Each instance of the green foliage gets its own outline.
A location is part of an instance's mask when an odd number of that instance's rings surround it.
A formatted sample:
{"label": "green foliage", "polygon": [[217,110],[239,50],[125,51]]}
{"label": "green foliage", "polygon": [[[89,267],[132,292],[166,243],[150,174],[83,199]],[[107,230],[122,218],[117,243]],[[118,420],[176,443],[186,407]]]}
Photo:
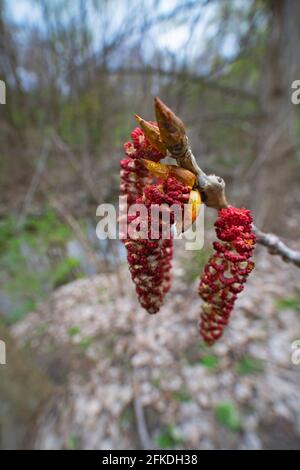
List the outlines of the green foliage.
{"label": "green foliage", "polygon": [[264,369],[263,363],[260,359],[254,358],[250,356],[244,356],[237,364],[236,369],[238,374],[243,375],[258,373],[262,372]]}
{"label": "green foliage", "polygon": [[296,121],[296,132],[299,138],[300,138],[300,121],[299,117]]}
{"label": "green foliage", "polygon": [[155,439],[156,445],[161,449],[171,449],[178,445],[180,445],[183,443],[183,439],[181,437],[178,433],[173,425],[168,425]]}
{"label": "green foliage", "polygon": [[116,124],[114,128],[114,142],[116,146],[117,147],[121,147],[123,142],[127,140],[129,135],[132,130],[132,124],[128,118],[127,113],[119,114]]}
{"label": "green foliage", "polygon": [[200,359],[200,363],[207,368],[210,369],[214,370],[215,369],[218,367],[219,362],[217,357],[213,355],[205,355]]}
{"label": "green foliage", "polygon": [[68,330],[68,334],[70,338],[71,336],[71,338],[75,336],[80,333],[80,327],[78,325],[75,325],[71,326]]}
{"label": "green foliage", "polygon": [[172,399],[176,401],[183,402],[181,403],[189,402],[191,401],[191,397],[188,391],[187,390],[186,386],[182,386],[179,390],[172,392]]}
{"label": "green foliage", "polygon": [[80,349],[84,352],[90,347],[93,341],[93,338],[89,336],[83,337],[79,344]]}
{"label": "green foliage", "polygon": [[197,350],[198,350],[203,354],[210,354],[211,348],[210,346],[206,345],[206,344],[203,340],[199,340],[196,344]]}
{"label": "green foliage", "polygon": [[120,421],[124,424],[129,424],[133,422],[134,420],[134,413],[132,407],[126,407],[121,414],[120,419]]}
{"label": "green foliage", "polygon": [[29,312],[34,310],[36,307],[36,302],[32,299],[26,299],[19,305],[12,309],[9,316],[8,323],[14,323],[22,319],[25,314]]}
{"label": "green foliage", "polygon": [[35,335],[36,337],[40,337],[44,335],[47,331],[48,327],[48,324],[46,323],[42,324],[41,324],[36,327],[35,331]]}
{"label": "green foliage", "polygon": [[209,249],[202,249],[198,251],[197,251],[185,266],[185,278],[187,282],[191,282],[195,281],[203,270],[210,256],[212,251]]}
{"label": "green foliage", "polygon": [[72,435],[71,434],[68,438],[67,447],[70,450],[75,450],[79,448],[79,444],[78,439],[76,436]]}
{"label": "green foliage", "polygon": [[215,414],[218,422],[222,426],[234,432],[239,432],[242,428],[242,421],[240,416],[238,412],[233,403],[229,402],[224,402],[218,404],[215,408]]}
{"label": "green foliage", "polygon": [[281,298],[276,301],[276,308],[279,310],[291,309],[294,310],[300,310],[300,299],[296,297],[288,297],[284,298]]}
{"label": "green foliage", "polygon": [[72,273],[74,269],[79,268],[80,264],[79,260],[70,257],[66,257],[66,258],[60,261],[55,268],[52,274],[52,280],[54,287],[57,287],[64,284],[68,282],[73,278]]}
{"label": "green foliage", "polygon": [[29,311],[33,310],[38,302],[42,301],[48,293],[54,288],[80,276],[78,261],[65,255],[65,243],[71,238],[72,233],[68,226],[62,223],[52,210],[46,210],[39,216],[28,216],[21,227],[17,217],[11,216],[0,219],[0,259],[1,269],[0,278],[2,286],[1,291],[10,301],[10,311],[6,312],[9,323],[19,320]]}
{"label": "green foliage", "polygon": [[161,383],[161,379],[158,375],[158,377],[155,377],[152,379],[151,380],[152,385],[157,388],[160,388]]}

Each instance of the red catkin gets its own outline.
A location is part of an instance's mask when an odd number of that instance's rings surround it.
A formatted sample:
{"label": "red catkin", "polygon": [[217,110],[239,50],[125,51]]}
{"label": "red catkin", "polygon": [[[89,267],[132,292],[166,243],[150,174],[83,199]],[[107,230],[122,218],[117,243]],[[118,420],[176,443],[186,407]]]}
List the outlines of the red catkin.
{"label": "red catkin", "polygon": [[[151,182],[152,178],[149,173],[140,160],[143,158],[151,159],[157,162],[165,156],[161,154],[149,144],[142,130],[137,127],[132,131],[131,136],[132,142],[129,141],[124,144],[125,157],[120,162],[120,189],[121,197],[119,222],[123,227],[123,222],[127,222],[127,214],[125,208],[127,203],[127,208],[136,202],[137,198],[142,195],[144,187]],[[126,238],[127,234],[122,231],[121,238],[124,242]]]}
{"label": "red catkin", "polygon": [[139,160],[144,157],[144,149],[147,145],[144,133],[137,127],[131,134],[133,143],[129,141],[124,144],[124,149],[126,157],[120,161],[120,181],[121,179],[120,188],[121,194],[127,197],[127,201],[128,205],[135,203],[137,197],[142,195],[143,189],[146,183],[149,182],[149,176],[148,171]]}
{"label": "red catkin", "polygon": [[[146,186],[144,190],[143,196],[137,199],[137,203],[143,203],[147,209],[147,220],[142,222],[146,228],[143,234],[143,238],[137,240],[129,239],[125,242],[128,254],[127,258],[133,282],[136,284],[136,292],[141,306],[146,309],[149,313],[153,314],[158,312],[171,285],[171,263],[173,255],[173,240],[169,228],[174,222],[174,212],[170,208],[173,204],[178,205],[183,209],[183,205],[187,203],[189,198],[190,188],[177,181],[175,178],[170,177],[165,180],[158,183]],[[151,208],[154,205],[160,205],[160,214],[158,226],[155,234],[151,233],[151,221],[152,213]],[[168,212],[168,216],[165,220],[162,216],[163,212]],[[170,224],[166,222],[170,219]]]}
{"label": "red catkin", "polygon": [[[131,238],[126,233],[124,242],[127,250],[127,258],[132,279],[136,286],[136,292],[141,306],[152,314],[158,312],[163,300],[171,285],[171,263],[173,255],[173,240],[170,232],[165,233],[166,229],[163,217],[159,216],[159,222],[156,234],[151,233],[151,227],[152,205],[165,205],[159,210],[169,213],[171,225],[174,221],[174,214],[169,209],[172,204],[180,205],[182,210],[184,204],[188,202],[190,189],[172,177],[159,181],[155,184],[151,184],[153,179],[140,161],[141,158],[152,160],[156,162],[165,157],[150,145],[141,129],[137,128],[131,134],[132,142],[127,142],[124,146],[126,158],[120,161],[121,170],[120,174],[121,180],[120,190],[122,195],[127,197],[128,208],[135,203],[143,203],[147,211],[147,220],[142,220],[139,228],[143,230],[143,236],[137,239]],[[128,216],[128,212],[120,217],[126,217],[128,223],[134,222],[139,215]]]}
{"label": "red catkin", "polygon": [[204,301],[201,314],[199,329],[204,340],[208,345],[212,345],[215,341],[221,337],[224,327],[228,324],[229,318],[238,295],[243,289],[248,276],[254,267],[254,262],[250,260],[255,246],[256,239],[255,235],[252,231],[252,218],[249,210],[236,208],[230,205],[228,208],[221,209],[218,214],[218,218],[215,223],[216,233],[219,240],[213,243],[215,252],[209,260],[200,279],[199,294]]}

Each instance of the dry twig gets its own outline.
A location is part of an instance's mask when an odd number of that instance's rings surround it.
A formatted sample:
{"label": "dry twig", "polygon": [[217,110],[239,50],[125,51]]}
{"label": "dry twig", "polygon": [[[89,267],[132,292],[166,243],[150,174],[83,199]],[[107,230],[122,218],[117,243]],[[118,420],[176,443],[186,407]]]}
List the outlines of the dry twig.
{"label": "dry twig", "polygon": [[260,230],[255,226],[253,226],[253,230],[257,237],[257,242],[267,248],[270,254],[279,256],[286,262],[291,262],[296,266],[300,268],[300,253],[288,247],[279,237],[274,234],[270,233],[265,233]]}
{"label": "dry twig", "polygon": [[36,191],[38,187],[42,177],[42,175],[45,169],[49,154],[50,148],[50,143],[48,139],[45,139],[42,146],[42,150],[37,162],[36,166],[36,170],[34,174],[24,200],[23,209],[20,215],[18,222],[18,226],[22,226],[26,218],[29,209],[31,205]]}
{"label": "dry twig", "polygon": [[138,392],[138,384],[134,382],[133,386],[134,392],[134,397],[133,402],[134,406],[134,410],[137,423],[137,429],[140,441],[144,450],[152,450],[155,448],[149,434],[146,423],[143,406],[140,398]]}

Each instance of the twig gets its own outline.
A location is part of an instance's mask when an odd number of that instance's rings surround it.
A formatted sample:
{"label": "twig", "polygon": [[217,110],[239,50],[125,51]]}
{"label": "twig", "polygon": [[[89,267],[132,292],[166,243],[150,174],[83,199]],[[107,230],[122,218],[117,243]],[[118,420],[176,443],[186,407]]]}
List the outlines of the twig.
{"label": "twig", "polygon": [[248,91],[243,89],[221,84],[218,80],[213,80],[208,77],[197,74],[192,74],[188,72],[184,71],[171,71],[162,69],[158,67],[154,68],[154,67],[147,66],[142,68],[120,68],[113,71],[109,71],[108,74],[123,75],[154,75],[162,77],[172,77],[174,80],[174,76],[178,80],[183,80],[190,83],[198,83],[206,87],[231,96],[238,97],[242,99],[251,101],[257,103],[258,99],[256,95]]}
{"label": "twig", "polygon": [[91,175],[87,175],[86,172],[82,171],[82,167],[69,147],[65,142],[61,140],[59,136],[54,132],[52,132],[52,141],[57,148],[65,155],[73,169],[82,177],[86,185],[86,186],[94,200],[98,202],[98,195],[95,189],[95,184],[91,177]]}
{"label": "twig", "polygon": [[133,386],[134,394],[134,401],[133,399],[135,415],[137,423],[137,427],[138,433],[143,449],[147,450],[151,450],[155,449],[155,448],[149,434],[147,427],[143,408],[141,400],[138,393],[138,384],[134,382]]}
{"label": "twig", "polygon": [[253,230],[257,237],[257,242],[267,248],[270,254],[279,256],[286,262],[291,262],[296,266],[300,268],[300,253],[294,250],[289,248],[279,237],[271,233],[265,233],[260,230],[255,226],[253,224]]}
{"label": "twig", "polygon": [[65,221],[70,227],[72,229],[78,240],[83,247],[89,260],[94,266],[97,271],[98,265],[97,260],[92,247],[81,229],[80,225],[77,221],[65,208],[59,200],[52,195],[48,195],[48,200],[51,206]]}
{"label": "twig", "polygon": [[36,170],[34,174],[27,192],[24,200],[23,209],[20,215],[18,222],[18,227],[22,226],[26,218],[29,208],[30,207],[35,193],[38,187],[48,159],[50,147],[50,143],[47,138],[43,143],[42,150],[38,159],[36,166]]}

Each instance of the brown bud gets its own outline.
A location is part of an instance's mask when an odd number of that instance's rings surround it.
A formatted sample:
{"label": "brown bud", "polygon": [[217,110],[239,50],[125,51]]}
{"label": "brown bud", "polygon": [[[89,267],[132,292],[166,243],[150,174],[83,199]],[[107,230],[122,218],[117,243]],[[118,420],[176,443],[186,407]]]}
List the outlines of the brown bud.
{"label": "brown bud", "polygon": [[167,150],[160,136],[160,132],[157,126],[147,121],[146,121],[139,116],[135,114],[135,118],[139,124],[145,135],[147,139],[154,148],[159,151],[162,155],[166,156]]}
{"label": "brown bud", "polygon": [[181,120],[157,97],[155,99],[155,109],[156,117],[162,141],[163,141],[167,148],[174,157],[179,157],[185,154],[188,148],[186,132],[185,127]]}

